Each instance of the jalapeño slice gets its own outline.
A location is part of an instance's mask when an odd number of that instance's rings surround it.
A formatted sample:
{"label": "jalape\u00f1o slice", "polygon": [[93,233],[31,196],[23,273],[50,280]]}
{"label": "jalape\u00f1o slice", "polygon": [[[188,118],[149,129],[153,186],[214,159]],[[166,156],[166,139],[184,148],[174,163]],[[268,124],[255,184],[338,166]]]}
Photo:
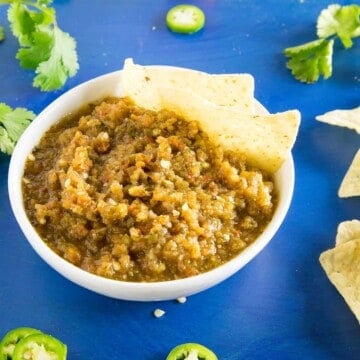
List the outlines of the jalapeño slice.
{"label": "jalape\u00f1o slice", "polygon": [[8,332],[2,339],[0,343],[0,360],[4,360],[13,359],[13,353],[16,345],[24,338],[30,335],[40,333],[41,335],[41,331],[33,328],[27,327],[19,327]]}
{"label": "jalape\u00f1o slice", "polygon": [[174,7],[169,10],[166,17],[166,23],[169,29],[174,32],[186,34],[191,34],[196,32],[200,30],[204,27],[205,21],[205,16],[203,11],[199,7],[192,5],[185,4],[181,4]]}
{"label": "jalape\u00f1o slice", "polygon": [[177,346],[173,349],[171,351],[167,356],[166,360],[218,360],[218,357],[211,350],[204,346],[200,344],[194,343],[186,343]]}
{"label": "jalape\u00f1o slice", "polygon": [[13,360],[53,360],[66,360],[67,354],[67,346],[59,340],[49,335],[40,333],[41,334],[33,334],[26,337],[19,341],[15,347],[13,355]]}

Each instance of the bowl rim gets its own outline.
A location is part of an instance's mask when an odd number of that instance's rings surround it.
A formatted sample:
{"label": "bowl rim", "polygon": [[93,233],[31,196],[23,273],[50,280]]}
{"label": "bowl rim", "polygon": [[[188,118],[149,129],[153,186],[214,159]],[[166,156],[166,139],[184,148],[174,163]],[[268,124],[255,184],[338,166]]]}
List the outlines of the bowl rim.
{"label": "bowl rim", "polygon": [[[88,272],[67,261],[53,251],[41,238],[31,224],[26,214],[23,203],[22,188],[22,178],[26,159],[45,131],[49,129],[56,121],[62,119],[62,115],[57,116],[56,112],[63,103],[69,104],[65,108],[71,108],[70,112],[78,110],[81,106],[91,101],[86,100],[75,108],[74,103],[79,104],[78,99],[86,97],[86,89],[93,89],[94,85],[112,83],[121,76],[122,70],[117,70],[91,79],[80,84],[61,95],[40,112],[24,132],[17,144],[10,160],[8,175],[8,190],[11,207],[18,224],[27,240],[38,255],[51,267],[72,282],[94,292],[118,299],[138,301],[155,301],[175,299],[184,296],[189,296],[214,286],[233,275],[264,249],[274,236],[285,218],[291,203],[295,184],[295,170],[293,158],[291,152],[283,165],[274,176],[276,186],[282,188],[273,217],[260,236],[240,253],[232,259],[210,271],[186,278],[157,282],[132,282],[110,279]],[[46,121],[51,114],[53,119]],[[99,99],[105,96],[99,96]]]}

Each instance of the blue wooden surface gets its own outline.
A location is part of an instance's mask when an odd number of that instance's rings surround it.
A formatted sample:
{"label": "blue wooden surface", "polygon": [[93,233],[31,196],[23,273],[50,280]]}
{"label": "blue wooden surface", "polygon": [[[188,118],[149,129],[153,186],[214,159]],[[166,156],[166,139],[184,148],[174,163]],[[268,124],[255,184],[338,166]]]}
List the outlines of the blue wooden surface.
{"label": "blue wooden surface", "polygon": [[[0,155],[0,335],[20,325],[37,327],[62,339],[69,346],[69,359],[138,359],[147,360],[164,359],[172,346],[189,341],[202,343],[212,348],[223,360],[253,359],[360,359],[360,327],[341,297],[327,279],[318,262],[319,253],[334,245],[336,229],[340,221],[359,218],[360,198],[338,199],[337,190],[343,176],[360,144],[360,136],[353,131],[315,122],[315,115],[337,108],[350,108],[360,105],[360,42],[356,41],[353,49],[346,51],[337,45],[334,57],[334,75],[328,80],[308,86],[295,81],[286,68],[283,48],[315,39],[315,23],[320,10],[332,2],[321,0],[229,0],[225,1],[205,0],[193,1],[206,12],[207,22],[203,31],[191,36],[177,35],[168,31],[164,22],[166,12],[177,1],[60,0],[54,2],[60,26],[77,38],[80,70],[60,92],[42,93],[31,86],[33,74],[20,68],[14,58],[18,46],[7,25],[5,6],[0,7],[0,23],[5,25],[7,38],[0,46],[0,101],[13,106],[24,106],[38,112],[68,89],[90,78],[121,68],[125,57],[132,57],[140,64],[162,64],[188,67],[215,73],[250,72],[255,78],[257,98],[272,112],[298,108],[302,114],[301,130],[293,152],[296,169],[296,186],[291,208],[284,224],[266,249],[240,272],[216,287],[189,298],[185,305],[175,302],[145,303],[119,301],[92,293],[73,284],[56,273],[36,255],[22,234],[11,211],[7,191],[8,156]],[[158,306],[167,312],[161,319],[155,319],[151,313]],[[342,4],[350,4],[349,0],[336,2]]]}

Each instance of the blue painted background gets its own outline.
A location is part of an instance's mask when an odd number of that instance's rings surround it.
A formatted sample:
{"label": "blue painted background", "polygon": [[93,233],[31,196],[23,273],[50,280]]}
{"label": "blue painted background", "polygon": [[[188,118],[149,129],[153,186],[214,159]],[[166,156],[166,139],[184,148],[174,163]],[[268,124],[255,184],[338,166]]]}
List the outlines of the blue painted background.
{"label": "blue painted background", "polygon": [[[360,105],[360,42],[356,40],[353,48],[346,51],[337,43],[334,56],[334,74],[330,79],[311,85],[302,84],[294,80],[285,66],[284,48],[315,39],[315,26],[319,11],[332,2],[320,0],[222,0],[201,0],[191,2],[202,7],[207,19],[205,29],[189,37],[169,32],[164,22],[166,12],[177,1],[61,0],[54,2],[60,27],[77,39],[80,67],[79,73],[60,91],[45,94],[32,87],[33,73],[21,69],[14,58],[18,46],[8,27],[5,5],[0,7],[0,24],[4,25],[7,38],[0,46],[0,102],[27,107],[37,113],[65,91],[86,80],[121,68],[125,57],[132,57],[139,64],[162,64],[188,67],[215,73],[248,72],[255,76],[256,97],[272,112],[296,108],[302,112],[301,128],[293,153],[296,169],[296,186],[291,208],[284,224],[266,249],[242,270],[220,285],[190,298],[184,305],[175,302],[148,303],[128,302],[107,298],[76,286],[56,273],[37,256],[22,234],[11,211],[7,191],[8,156],[0,155],[0,335],[17,326],[37,327],[62,339],[69,346],[69,360],[131,359],[148,360],[164,359],[172,347],[183,342],[199,342],[211,347],[223,360],[255,359],[360,359],[360,327],[344,301],[327,279],[318,262],[320,252],[334,246],[337,225],[341,221],[360,217],[360,198],[339,199],[336,194],[342,178],[360,144],[360,136],[353,131],[315,122],[315,115],[337,108],[350,108]],[[161,319],[155,319],[151,313],[158,306],[167,312]],[[351,4],[347,1],[336,1],[341,4]]]}

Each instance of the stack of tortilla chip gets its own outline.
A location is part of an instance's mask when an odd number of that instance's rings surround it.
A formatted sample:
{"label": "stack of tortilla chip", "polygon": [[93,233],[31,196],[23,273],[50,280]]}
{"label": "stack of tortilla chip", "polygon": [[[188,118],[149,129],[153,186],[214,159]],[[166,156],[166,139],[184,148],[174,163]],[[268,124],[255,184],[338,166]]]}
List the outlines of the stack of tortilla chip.
{"label": "stack of tortilla chip", "polygon": [[[320,262],[329,279],[343,297],[360,323],[360,220],[352,220],[340,223],[337,230],[336,243],[334,248],[323,252],[320,256]],[[334,110],[318,116],[315,119],[332,125],[346,127],[355,131],[360,134],[360,107],[349,110]],[[360,196],[360,148],[356,153],[340,185],[338,193],[339,197],[344,198]]]}
{"label": "stack of tortilla chip", "polygon": [[171,109],[186,120],[196,120],[213,142],[221,146],[226,150],[232,150],[246,156],[248,163],[271,173],[275,173],[289,156],[297,135],[300,122],[300,113],[296,110],[290,110],[275,114],[269,114],[264,109],[254,98],[254,78],[248,74],[212,74],[188,69],[163,66],[142,66],[133,63],[132,59],[126,59],[122,73],[122,89],[118,92],[132,99],[137,105],[152,110]]}

